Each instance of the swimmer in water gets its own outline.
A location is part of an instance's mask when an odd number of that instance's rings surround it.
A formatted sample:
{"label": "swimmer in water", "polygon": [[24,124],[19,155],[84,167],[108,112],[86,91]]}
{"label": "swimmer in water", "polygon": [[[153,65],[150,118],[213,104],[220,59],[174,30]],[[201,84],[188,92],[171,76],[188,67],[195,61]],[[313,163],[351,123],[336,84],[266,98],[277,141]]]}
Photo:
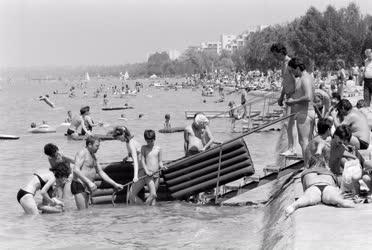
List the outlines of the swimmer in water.
{"label": "swimmer in water", "polygon": [[39,96],[39,101],[43,101],[51,107],[53,108],[55,107],[54,103],[52,103],[49,99],[49,95],[46,94],[45,96]]}
{"label": "swimmer in water", "polygon": [[167,114],[165,116],[164,128],[166,129],[170,129],[171,127],[170,120],[170,116],[171,115]]}
{"label": "swimmer in water", "polygon": [[143,114],[139,114],[138,118],[141,119],[143,116]]}
{"label": "swimmer in water", "polygon": [[[70,167],[66,164],[61,162],[49,169],[51,171],[45,171],[38,173],[34,173],[32,179],[24,186],[18,191],[17,196],[17,200],[24,210],[26,214],[32,214],[34,215],[39,214],[39,209],[46,205],[58,207],[56,206],[63,208],[64,205],[63,202],[53,197],[53,190],[52,186],[56,183],[56,186],[63,186],[67,180],[71,172]],[[35,194],[39,189],[43,199],[42,205],[37,205],[34,198]],[[57,209],[57,211],[62,211],[62,209]]]}

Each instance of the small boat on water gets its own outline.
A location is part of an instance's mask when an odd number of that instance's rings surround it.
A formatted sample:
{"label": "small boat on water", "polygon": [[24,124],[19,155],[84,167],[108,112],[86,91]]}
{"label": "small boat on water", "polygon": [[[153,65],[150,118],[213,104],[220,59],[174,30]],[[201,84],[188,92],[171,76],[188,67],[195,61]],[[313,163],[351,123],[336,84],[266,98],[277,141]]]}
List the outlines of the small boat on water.
{"label": "small boat on water", "polygon": [[16,140],[20,138],[19,136],[12,135],[0,134],[0,140]]}
{"label": "small boat on water", "polygon": [[[228,111],[185,111],[185,118],[188,119],[193,119],[196,113],[203,113],[208,118],[229,118],[230,116]],[[250,118],[258,116],[260,113],[260,111],[252,111],[250,115]]]}
{"label": "small boat on water", "polygon": [[104,107],[100,110],[105,111],[121,110],[132,109],[135,107],[129,106],[122,106],[120,107]]}

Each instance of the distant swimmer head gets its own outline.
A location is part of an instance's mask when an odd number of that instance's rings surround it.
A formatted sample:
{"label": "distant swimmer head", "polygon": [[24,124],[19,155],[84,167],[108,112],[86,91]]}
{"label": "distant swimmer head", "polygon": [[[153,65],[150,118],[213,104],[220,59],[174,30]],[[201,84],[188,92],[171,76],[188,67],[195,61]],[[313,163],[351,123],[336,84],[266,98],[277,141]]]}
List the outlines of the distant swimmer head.
{"label": "distant swimmer head", "polygon": [[195,124],[199,127],[206,127],[204,126],[208,125],[209,121],[207,117],[202,113],[197,113],[195,116],[194,120]]}
{"label": "distant swimmer head", "polygon": [[125,103],[124,106],[128,106],[128,103]]}
{"label": "distant swimmer head", "polygon": [[87,114],[90,110],[90,107],[89,106],[85,106],[80,109],[80,114],[83,115]]}
{"label": "distant swimmer head", "polygon": [[126,126],[118,126],[114,128],[112,134],[114,138],[125,142],[129,142],[130,139],[134,137],[133,136],[129,130]]}
{"label": "distant swimmer head", "polygon": [[36,128],[36,123],[34,122],[31,123],[31,128]]}
{"label": "distant swimmer head", "polygon": [[235,104],[235,102],[234,101],[230,101],[228,104],[228,106],[232,108]]}
{"label": "distant swimmer head", "polygon": [[139,114],[139,116],[137,117],[142,118],[144,114]]}
{"label": "distant swimmer head", "polygon": [[170,118],[170,114],[166,114],[165,117],[166,120],[169,120]]}
{"label": "distant swimmer head", "polygon": [[206,99],[205,100],[204,98],[203,103],[206,103]]}
{"label": "distant swimmer head", "polygon": [[49,98],[49,95],[47,94],[46,93],[45,97]]}

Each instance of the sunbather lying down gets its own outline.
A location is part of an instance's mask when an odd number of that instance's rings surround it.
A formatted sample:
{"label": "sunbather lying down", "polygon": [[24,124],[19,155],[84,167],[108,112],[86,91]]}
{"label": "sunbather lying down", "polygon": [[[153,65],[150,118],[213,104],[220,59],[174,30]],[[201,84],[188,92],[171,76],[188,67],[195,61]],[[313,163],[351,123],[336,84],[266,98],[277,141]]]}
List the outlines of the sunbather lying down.
{"label": "sunbather lying down", "polygon": [[354,207],[354,202],[351,200],[347,200],[342,197],[341,191],[337,184],[337,179],[335,175],[328,169],[325,161],[323,157],[317,155],[311,157],[309,164],[310,168],[303,171],[301,176],[302,184],[304,189],[304,193],[301,197],[286,208],[285,212],[287,217],[291,214],[297,209],[303,207],[315,205],[321,203],[342,207]]}

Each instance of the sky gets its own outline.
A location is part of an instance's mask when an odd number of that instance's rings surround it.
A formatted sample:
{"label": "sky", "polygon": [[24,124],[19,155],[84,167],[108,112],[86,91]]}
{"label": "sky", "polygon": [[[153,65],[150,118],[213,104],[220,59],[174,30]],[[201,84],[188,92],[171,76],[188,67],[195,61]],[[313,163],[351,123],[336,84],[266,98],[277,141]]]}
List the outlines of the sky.
{"label": "sky", "polygon": [[[330,4],[338,8],[347,6],[350,1],[344,0],[0,0],[0,67],[64,66],[95,65],[113,65],[140,62],[146,61],[149,54],[158,51],[177,50],[181,52],[191,45],[197,45],[205,41],[218,41],[221,34],[239,34],[258,25],[283,24],[303,15],[309,7],[313,6],[322,11]],[[361,10],[362,14],[372,14],[372,0],[360,0],[355,1]]]}

